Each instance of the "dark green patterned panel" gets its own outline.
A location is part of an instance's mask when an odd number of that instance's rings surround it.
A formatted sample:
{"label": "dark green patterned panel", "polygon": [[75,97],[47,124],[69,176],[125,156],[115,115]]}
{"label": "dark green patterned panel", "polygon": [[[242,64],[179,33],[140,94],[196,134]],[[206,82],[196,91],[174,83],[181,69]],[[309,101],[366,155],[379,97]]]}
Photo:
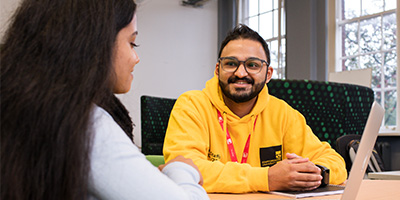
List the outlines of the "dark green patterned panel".
{"label": "dark green patterned panel", "polygon": [[159,97],[145,96],[141,96],[141,123],[142,149],[142,153],[146,155],[162,155],[162,151],[165,134],[168,123],[170,113],[175,103],[176,99],[163,98]]}
{"label": "dark green patterned panel", "polygon": [[344,94],[345,102],[344,107],[345,111],[345,128],[346,128],[345,132],[348,134],[362,134],[366,122],[374,99],[374,94],[371,88],[360,86],[354,87],[354,85],[344,84],[345,90]]}
{"label": "dark green patterned panel", "polygon": [[[362,134],[374,97],[372,89],[361,86],[328,82],[300,80],[271,80],[268,84],[270,94],[284,100],[290,105],[304,115],[308,124],[319,139],[330,143],[333,148],[335,148],[335,142],[338,137],[349,134]],[[162,150],[165,133],[167,127],[170,114],[176,99],[172,99],[147,96],[141,96],[141,115],[142,137],[142,152],[147,155],[162,155]]]}
{"label": "dark green patterned panel", "polygon": [[[328,82],[301,80],[271,80],[268,84],[270,94],[284,100],[290,105],[304,115],[308,124],[319,139],[323,141],[327,141],[334,148],[336,139],[342,135],[349,134],[361,134],[366,122],[373,99],[373,93],[371,89],[360,86]],[[359,91],[363,91],[361,97],[362,103],[354,101],[360,98],[352,91]],[[353,104],[353,109],[349,109],[349,104]],[[355,116],[353,119],[351,116]]]}

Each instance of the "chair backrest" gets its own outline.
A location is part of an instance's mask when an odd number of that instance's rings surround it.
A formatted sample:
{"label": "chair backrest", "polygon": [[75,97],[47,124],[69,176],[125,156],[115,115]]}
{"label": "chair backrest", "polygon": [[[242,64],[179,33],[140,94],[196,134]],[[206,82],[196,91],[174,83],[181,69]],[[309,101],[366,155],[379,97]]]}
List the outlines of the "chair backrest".
{"label": "chair backrest", "polygon": [[[284,100],[290,105],[304,115],[308,124],[316,135],[322,141],[327,141],[335,149],[336,139],[343,135],[354,134],[362,135],[374,98],[374,94],[371,88],[355,85],[341,83],[301,80],[282,80],[272,79],[268,84],[270,94]],[[176,99],[148,96],[141,96],[141,117],[142,139],[142,152],[146,155],[162,155],[163,143],[170,113],[175,103]]]}
{"label": "chair backrest", "polygon": [[[347,71],[335,72],[329,73],[328,79],[330,83],[331,82],[344,83],[359,85],[367,87],[371,87],[372,77],[372,68],[364,68],[366,69],[362,69]],[[353,78],[356,77],[358,78]]]}
{"label": "chair backrest", "polygon": [[[336,151],[342,156],[345,161],[348,174],[349,174],[353,163],[356,156],[351,154],[357,153],[358,146],[361,139],[361,135],[349,134],[351,135],[344,135],[340,137],[336,140]],[[372,172],[378,172],[385,171],[385,164],[382,158],[382,156],[381,152],[377,150],[379,146],[375,143],[368,166],[366,171],[367,173]],[[353,151],[352,153],[350,152]]]}
{"label": "chair backrest", "polygon": [[348,146],[351,141],[357,139],[355,140],[359,140],[361,139],[361,135],[352,134],[348,135],[344,135],[338,138],[337,137],[335,150],[342,156],[346,164],[346,168],[349,175],[350,169],[351,171],[352,162],[349,155]]}
{"label": "chair backrest", "polygon": [[301,113],[306,119],[307,123],[316,135],[322,141],[327,141],[334,149],[336,139],[342,135],[351,134],[362,134],[374,99],[374,94],[371,88],[356,85],[318,81],[298,80],[279,80],[273,79],[268,83],[269,93],[285,101],[290,105]]}
{"label": "chair backrest", "polygon": [[142,153],[146,155],[163,155],[162,151],[165,134],[169,119],[170,113],[175,103],[176,99],[165,98],[143,95],[145,96],[141,96],[141,126],[142,148]]}

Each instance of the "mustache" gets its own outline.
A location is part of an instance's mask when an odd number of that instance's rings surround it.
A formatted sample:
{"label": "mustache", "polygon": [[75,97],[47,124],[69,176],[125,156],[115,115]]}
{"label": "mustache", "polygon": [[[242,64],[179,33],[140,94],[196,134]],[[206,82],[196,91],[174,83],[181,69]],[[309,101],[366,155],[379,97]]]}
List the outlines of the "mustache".
{"label": "mustache", "polygon": [[236,76],[233,76],[228,79],[228,84],[230,83],[234,83],[238,81],[244,81],[248,83],[249,84],[254,84],[254,80],[248,77],[246,77],[240,78]]}

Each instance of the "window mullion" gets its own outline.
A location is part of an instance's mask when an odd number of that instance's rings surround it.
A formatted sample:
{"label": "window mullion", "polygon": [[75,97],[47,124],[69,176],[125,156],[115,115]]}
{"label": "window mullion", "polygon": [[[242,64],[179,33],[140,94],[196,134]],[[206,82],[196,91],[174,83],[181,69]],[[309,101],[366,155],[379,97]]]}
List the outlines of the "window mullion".
{"label": "window mullion", "polygon": [[337,23],[340,25],[347,24],[355,22],[362,20],[364,20],[379,17],[377,16],[392,14],[392,13],[396,13],[396,10],[394,9],[392,10],[384,11],[380,13],[368,15],[356,17],[351,19],[339,19]]}
{"label": "window mullion", "polygon": [[[281,34],[281,15],[282,13],[281,9],[282,5],[281,4],[282,0],[278,0],[278,44],[277,61],[277,67],[278,71],[281,71],[282,66],[281,65]],[[280,74],[281,74],[280,72],[278,78],[282,78]]]}
{"label": "window mullion", "polygon": [[360,26],[361,28],[361,21],[359,20],[358,19],[357,24],[358,24],[357,29],[358,34],[357,35],[358,51],[358,58],[357,63],[360,69],[361,67],[361,58],[360,60],[361,56],[360,58],[361,52],[361,48],[360,43],[361,37],[361,33],[360,28],[361,30]]}
{"label": "window mullion", "polygon": [[[382,50],[383,50],[383,15],[381,15],[381,45],[380,49],[381,59],[381,64],[380,68],[381,76],[381,104],[383,108],[385,108],[386,100],[385,102],[386,97],[385,93],[386,89],[387,88],[385,83],[384,68],[384,54]],[[384,118],[383,125],[385,125],[384,123],[385,119]]]}
{"label": "window mullion", "polygon": [[[399,84],[400,78],[400,70],[399,72],[400,61],[399,57],[400,53],[400,40],[399,42],[400,32],[398,25],[397,28],[396,32],[397,36],[397,40],[396,43],[397,43],[396,47],[397,57],[397,69],[396,73],[397,73],[396,87],[397,95],[396,118],[396,131],[400,132],[400,107],[399,103],[400,99],[400,88]],[[400,24],[400,19],[399,15],[400,11],[399,5],[399,1],[397,0],[396,13],[396,19],[397,25]]]}
{"label": "window mullion", "polygon": [[261,25],[260,22],[260,0],[258,0],[258,9],[257,13],[258,23],[258,28],[257,32],[261,31],[260,30]]}

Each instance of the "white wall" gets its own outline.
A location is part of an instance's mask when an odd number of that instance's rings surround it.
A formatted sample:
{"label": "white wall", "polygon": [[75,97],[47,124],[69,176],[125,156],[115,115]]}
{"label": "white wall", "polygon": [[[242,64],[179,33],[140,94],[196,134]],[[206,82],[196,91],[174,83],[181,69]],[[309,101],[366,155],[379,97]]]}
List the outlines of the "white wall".
{"label": "white wall", "polygon": [[[204,88],[206,81],[212,77],[217,57],[218,46],[217,41],[217,7],[218,3],[217,0],[210,0],[203,7],[197,8],[181,6],[181,0],[137,0],[139,6],[137,12],[139,34],[137,38],[137,42],[140,46],[137,51],[141,60],[139,64],[135,66],[133,86],[130,92],[126,94],[118,96],[127,107],[136,126],[134,132],[136,145],[141,146],[140,105],[140,96],[145,95],[149,95],[163,97],[176,98],[185,91]],[[8,18],[20,0],[0,0],[1,8],[0,33],[2,38]]]}
{"label": "white wall", "polygon": [[10,17],[21,1],[22,0],[0,0],[0,37],[2,41],[4,33],[5,32],[7,27],[9,23],[9,21],[8,21]]}
{"label": "white wall", "polygon": [[122,101],[129,111],[136,126],[134,131],[135,143],[141,147],[140,101],[140,96],[147,95],[172,98],[176,98],[185,91],[192,90],[200,90],[204,88],[206,81],[212,77],[217,59],[218,44],[217,43],[217,0],[208,1],[203,7],[199,8],[188,7],[180,5],[181,0],[142,0],[137,10],[138,30],[137,44],[141,45],[137,49],[140,59],[139,64],[135,66],[134,73],[133,87],[129,93],[119,96]]}

